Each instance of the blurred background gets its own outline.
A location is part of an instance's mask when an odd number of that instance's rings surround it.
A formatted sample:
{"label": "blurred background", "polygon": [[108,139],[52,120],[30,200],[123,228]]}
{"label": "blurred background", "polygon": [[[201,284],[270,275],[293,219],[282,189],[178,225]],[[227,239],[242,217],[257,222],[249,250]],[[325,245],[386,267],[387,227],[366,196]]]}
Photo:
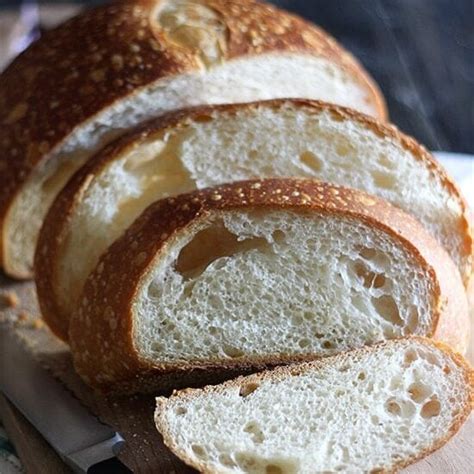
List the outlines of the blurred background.
{"label": "blurred background", "polygon": [[[391,120],[406,132],[412,135],[431,149],[469,153],[474,153],[474,0],[273,0],[272,3],[294,12],[318,24],[334,36],[362,62],[379,84],[388,102]],[[30,40],[40,34],[41,29],[49,28],[86,6],[102,3],[98,1],[73,1],[69,3],[52,1],[26,2],[7,0],[0,0],[0,68]]]}

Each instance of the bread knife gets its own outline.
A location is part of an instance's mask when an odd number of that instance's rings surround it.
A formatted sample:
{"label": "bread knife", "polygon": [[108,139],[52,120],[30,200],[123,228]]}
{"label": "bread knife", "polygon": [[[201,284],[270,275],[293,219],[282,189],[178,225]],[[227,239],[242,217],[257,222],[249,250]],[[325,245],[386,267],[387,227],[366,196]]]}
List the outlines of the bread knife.
{"label": "bread knife", "polygon": [[115,457],[125,442],[121,435],[108,426],[100,422],[50,374],[38,364],[33,355],[29,353],[7,325],[3,324],[0,327],[0,389],[5,395],[33,425],[73,471],[78,473],[99,472],[98,465],[105,461],[107,467],[101,472],[110,472],[113,463],[113,473],[132,472],[118,461]]}

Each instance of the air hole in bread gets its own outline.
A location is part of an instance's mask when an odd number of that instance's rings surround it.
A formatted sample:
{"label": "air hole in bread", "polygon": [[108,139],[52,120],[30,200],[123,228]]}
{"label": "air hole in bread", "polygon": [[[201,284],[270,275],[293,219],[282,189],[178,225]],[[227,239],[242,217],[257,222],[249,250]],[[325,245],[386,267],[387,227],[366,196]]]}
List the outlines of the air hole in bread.
{"label": "air hole in bread", "polygon": [[399,416],[405,418],[409,418],[415,415],[416,410],[414,404],[410,400],[400,399],[396,399],[393,397],[387,401],[385,406],[386,410],[390,415],[395,416]]}
{"label": "air hole in bread", "polygon": [[393,169],[396,167],[396,163],[387,156],[386,154],[380,153],[378,159],[379,164],[385,168],[392,169]]}
{"label": "air hole in bread", "polygon": [[388,322],[395,325],[402,326],[404,323],[400,316],[399,310],[397,305],[395,301],[392,296],[386,295],[377,298],[372,296],[371,300],[373,305],[379,315]]}
{"label": "air hole in bread", "polygon": [[256,422],[249,422],[244,426],[243,431],[247,433],[251,436],[252,441],[257,444],[259,444],[263,442],[265,438],[262,431]]}
{"label": "air hole in bread", "polygon": [[362,258],[363,257],[365,259],[370,260],[374,258],[377,254],[377,252],[374,248],[362,247],[359,252]]}
{"label": "air hole in bread", "polygon": [[335,346],[334,345],[331,341],[327,340],[323,342],[322,347],[325,349],[331,349]]}
{"label": "air hole in bread", "polygon": [[413,349],[409,349],[405,352],[404,357],[404,367],[408,367],[410,365],[415,361],[418,359],[418,352]]}
{"label": "air hole in bread", "polygon": [[291,322],[296,326],[300,326],[303,322],[303,317],[299,314],[294,314],[291,318]]}
{"label": "air hole in bread", "polygon": [[221,258],[228,257],[240,252],[245,252],[256,249],[260,251],[267,251],[271,249],[271,245],[265,238],[259,237],[247,238],[241,241],[238,236],[230,232],[221,221],[217,221],[210,226],[198,232],[188,244],[183,247],[176,261],[175,269],[186,280],[199,277],[212,263]]}
{"label": "air hole in bread", "polygon": [[228,344],[223,344],[222,346],[222,350],[225,355],[231,358],[238,358],[243,356],[244,355],[244,351],[234,346],[232,346]]}
{"label": "air hole in bread", "polygon": [[358,380],[362,381],[366,379],[366,375],[365,372],[360,372],[358,375]]}
{"label": "air hole in bread", "polygon": [[253,383],[248,383],[242,386],[241,387],[239,393],[240,396],[242,397],[246,397],[252,393],[259,388],[260,385],[258,383],[252,382]]}
{"label": "air hole in bread", "polygon": [[162,343],[155,341],[154,340],[151,344],[151,350],[156,353],[159,353],[164,350],[164,347]]}
{"label": "air hole in bread", "polygon": [[203,459],[207,459],[207,453],[204,447],[200,445],[194,444],[190,446],[194,454],[199,458],[205,460]]}
{"label": "air hole in bread", "polygon": [[431,364],[439,367],[443,369],[444,365],[434,354],[421,350],[419,352],[419,356],[426,361]]}
{"label": "air hole in bread", "polygon": [[410,394],[410,398],[417,403],[421,403],[423,401],[431,395],[432,391],[431,387],[421,382],[413,382],[408,388],[408,393]]}
{"label": "air hole in bread", "polygon": [[346,157],[350,154],[355,152],[354,146],[346,140],[341,140],[341,142],[337,145],[336,149],[336,153],[341,157]]}
{"label": "air hole in bread", "polygon": [[388,189],[393,189],[397,186],[396,177],[391,174],[375,170],[371,172],[374,184],[379,188]]}
{"label": "air hole in bread", "polygon": [[236,464],[230,455],[226,453],[222,453],[224,454],[219,455],[218,459],[219,463],[223,465],[223,466],[232,467],[236,467]]}
{"label": "air hole in bread", "polygon": [[299,347],[302,348],[302,349],[307,347],[310,346],[311,342],[309,339],[303,338],[304,339],[300,339],[298,342]]}
{"label": "air hole in bread", "polygon": [[123,168],[126,173],[139,181],[142,192],[146,191],[152,186],[155,193],[155,200],[157,195],[156,190],[157,182],[160,187],[160,192],[163,197],[181,192],[188,191],[196,188],[196,184],[191,178],[189,173],[178,157],[179,153],[179,138],[174,136],[170,136],[165,139],[161,140],[156,139],[150,142],[148,146],[145,145],[138,150],[130,152],[126,157]]}
{"label": "air hole in bread", "polygon": [[278,466],[273,464],[271,464],[266,466],[265,471],[266,474],[283,474],[284,472],[281,467]]}
{"label": "air hole in bread", "polygon": [[186,408],[182,406],[178,406],[175,411],[176,415],[181,416],[187,413],[187,409]]}
{"label": "air hole in bread", "polygon": [[272,234],[272,240],[277,243],[283,243],[285,240],[285,232],[277,229]]}
{"label": "air hole in bread", "polygon": [[319,158],[312,152],[307,150],[307,151],[302,152],[300,155],[300,160],[304,165],[317,172],[321,171],[323,167],[323,161]]}
{"label": "air hole in bread", "polygon": [[[116,211],[110,224],[114,228],[125,229],[141,211],[154,201],[158,199],[190,191],[196,189],[196,184],[188,171],[179,158],[179,137],[172,135],[160,140],[156,137],[148,143],[128,153],[123,162],[123,175],[120,179],[126,179],[127,184],[130,188],[121,199],[116,201]],[[103,186],[107,187],[108,183],[104,181]],[[130,191],[136,189],[135,193]]]}
{"label": "air hole in bread", "polygon": [[421,412],[421,416],[424,418],[430,418],[435,417],[439,415],[441,410],[441,405],[438,399],[432,399],[423,405]]}
{"label": "air hole in bread", "polygon": [[356,274],[362,282],[363,286],[366,288],[382,288],[386,282],[386,277],[382,274],[376,273],[372,271],[361,261],[356,261],[354,265],[354,269]]}
{"label": "air hole in bread", "polygon": [[198,114],[200,115],[195,115],[193,118],[194,121],[198,123],[207,123],[213,121],[214,119],[211,115],[207,114]]}
{"label": "air hole in bread", "polygon": [[248,157],[253,160],[256,160],[259,156],[259,151],[254,149],[252,149],[248,151]]}
{"label": "air hole in bread", "polygon": [[389,399],[391,400],[388,400],[385,407],[387,412],[392,415],[400,416],[401,414],[401,408],[398,402],[393,399]]}
{"label": "air hole in bread", "polygon": [[257,465],[257,459],[253,456],[251,454],[243,453],[237,453],[235,456],[236,461],[241,469],[248,470],[254,469]]}

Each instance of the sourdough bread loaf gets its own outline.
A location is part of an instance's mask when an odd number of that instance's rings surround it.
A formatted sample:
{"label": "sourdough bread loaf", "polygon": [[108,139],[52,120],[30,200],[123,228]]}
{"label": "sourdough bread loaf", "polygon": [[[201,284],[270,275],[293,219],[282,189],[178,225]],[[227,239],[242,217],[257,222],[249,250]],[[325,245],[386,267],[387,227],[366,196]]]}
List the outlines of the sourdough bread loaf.
{"label": "sourdough bread loaf", "polygon": [[417,221],[384,201],[361,192],[311,180],[269,179],[234,183],[165,199],[150,206],[106,252],[86,282],[79,306],[71,317],[69,337],[76,370],[89,385],[112,391],[146,391],[157,389],[155,376],[169,373],[228,367],[245,369],[328,355],[350,348],[411,334],[431,336],[444,341],[461,351],[465,350],[469,336],[466,297],[459,273],[446,253]]}
{"label": "sourdough bread loaf", "polygon": [[233,380],[221,385],[177,392],[170,398],[157,398],[155,420],[167,446],[187,464],[204,473],[307,474],[318,472],[395,472],[434,451],[447,442],[469,416],[474,399],[473,372],[466,362],[446,347],[421,338],[410,338],[386,342],[375,346],[345,353],[319,361],[289,366]]}
{"label": "sourdough bread loaf", "polygon": [[0,261],[6,273],[17,278],[30,277],[37,234],[49,205],[74,171],[96,150],[137,123],[166,111],[199,104],[240,102],[279,97],[301,97],[327,100],[353,107],[382,118],[386,116],[383,98],[373,82],[355,59],[319,28],[272,6],[252,0],[132,0],[112,3],[84,12],[43,36],[13,62],[0,77]]}
{"label": "sourdough bread loaf", "polygon": [[111,144],[91,159],[70,181],[53,204],[46,218],[39,240],[36,260],[38,296],[43,314],[53,331],[63,339],[67,339],[68,321],[78,302],[85,280],[109,245],[122,234],[144,208],[155,200],[195,189],[240,179],[279,176],[308,176],[364,190],[385,199],[412,214],[444,245],[466,279],[471,271],[472,243],[466,206],[457,188],[433,158],[421,146],[392,127],[387,127],[357,113],[328,104],[293,100],[279,100],[249,104],[204,107],[170,114],[152,122]]}

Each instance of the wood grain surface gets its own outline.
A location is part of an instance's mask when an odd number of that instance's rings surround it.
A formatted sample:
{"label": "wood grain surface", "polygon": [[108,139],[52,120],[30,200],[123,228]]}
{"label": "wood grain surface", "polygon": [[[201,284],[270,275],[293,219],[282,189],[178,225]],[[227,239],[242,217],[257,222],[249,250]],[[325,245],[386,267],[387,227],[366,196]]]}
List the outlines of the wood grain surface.
{"label": "wood grain surface", "polygon": [[[65,386],[86,405],[93,414],[122,434],[126,441],[126,445],[118,458],[134,472],[147,474],[166,473],[182,474],[196,472],[186,466],[165,447],[153,424],[154,396],[110,397],[99,396],[82,383],[74,371],[68,347],[51,334],[40,318],[33,283],[16,283],[0,275],[0,312],[2,324],[11,323],[12,337],[17,337],[35,356],[40,364],[47,369]],[[28,473],[35,474],[44,474],[68,472],[67,468],[38,433],[5,398],[0,398],[0,417],[4,420],[5,426],[15,445]],[[474,463],[474,418],[472,414],[468,421],[453,439],[444,447],[423,460],[409,467],[403,472],[417,474],[471,474]],[[473,360],[473,348],[471,343],[470,352],[471,363]]]}

